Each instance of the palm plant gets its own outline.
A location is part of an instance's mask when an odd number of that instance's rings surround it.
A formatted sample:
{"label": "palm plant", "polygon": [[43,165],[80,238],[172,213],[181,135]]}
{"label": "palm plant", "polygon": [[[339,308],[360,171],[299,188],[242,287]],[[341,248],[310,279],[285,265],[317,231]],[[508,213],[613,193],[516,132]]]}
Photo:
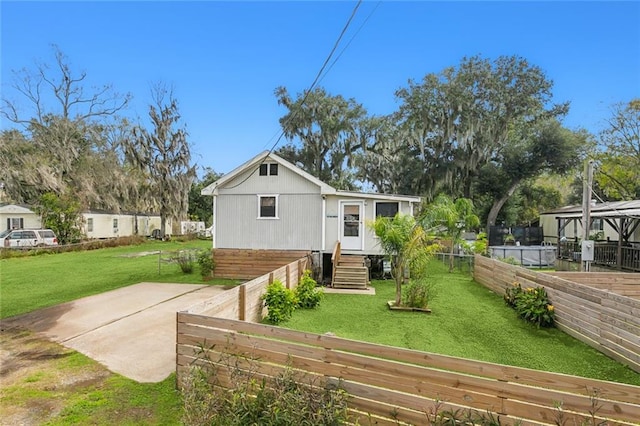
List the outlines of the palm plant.
{"label": "palm plant", "polygon": [[412,277],[417,278],[424,276],[429,258],[436,250],[438,246],[429,244],[427,234],[419,223],[411,216],[399,213],[393,218],[380,216],[368,225],[380,240],[380,244],[383,250],[391,260],[392,272],[396,285],[395,305],[400,306],[402,302],[402,285],[405,281],[405,270],[409,270]]}
{"label": "palm plant", "polygon": [[422,226],[426,229],[451,240],[451,244],[449,262],[449,272],[452,272],[454,268],[454,247],[462,241],[462,233],[466,230],[472,229],[478,227],[480,223],[479,218],[473,212],[473,204],[471,200],[464,198],[460,198],[455,201],[445,194],[441,194],[435,198],[433,203],[424,208],[419,220]]}

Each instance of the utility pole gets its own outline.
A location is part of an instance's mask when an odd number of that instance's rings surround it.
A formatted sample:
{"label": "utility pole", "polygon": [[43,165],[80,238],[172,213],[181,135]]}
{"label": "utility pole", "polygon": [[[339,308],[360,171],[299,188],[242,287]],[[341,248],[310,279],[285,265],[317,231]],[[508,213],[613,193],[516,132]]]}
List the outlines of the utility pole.
{"label": "utility pole", "polygon": [[[589,236],[591,219],[591,202],[593,175],[593,159],[585,161],[583,176],[583,189],[582,212],[582,228],[581,259],[581,271],[585,272],[589,271],[590,263],[593,259],[593,247],[588,244],[589,240]],[[591,247],[590,253],[587,247]]]}

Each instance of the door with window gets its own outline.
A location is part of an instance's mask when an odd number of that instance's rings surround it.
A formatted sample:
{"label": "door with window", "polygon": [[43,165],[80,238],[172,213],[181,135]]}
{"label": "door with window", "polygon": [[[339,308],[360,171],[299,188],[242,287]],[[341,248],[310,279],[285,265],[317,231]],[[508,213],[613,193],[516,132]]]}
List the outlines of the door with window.
{"label": "door with window", "polygon": [[363,250],[364,226],[364,207],[363,202],[340,202],[340,239],[342,250]]}

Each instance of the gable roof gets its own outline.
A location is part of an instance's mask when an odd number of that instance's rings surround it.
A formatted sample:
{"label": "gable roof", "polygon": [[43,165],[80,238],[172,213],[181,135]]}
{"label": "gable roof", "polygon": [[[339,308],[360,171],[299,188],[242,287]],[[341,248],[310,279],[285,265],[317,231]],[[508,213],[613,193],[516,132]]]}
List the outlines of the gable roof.
{"label": "gable roof", "polygon": [[0,213],[7,214],[35,214],[35,213],[30,206],[22,204],[4,203],[0,203]]}
{"label": "gable roof", "polygon": [[321,194],[336,194],[336,189],[325,183],[274,153],[268,151],[264,151],[236,168],[216,181],[201,190],[201,195],[217,195],[218,189],[244,172],[252,170],[252,174],[258,169],[259,165],[267,161],[274,162],[279,164],[310,182],[318,186]]}
{"label": "gable roof", "polygon": [[342,197],[364,198],[393,201],[397,201],[420,202],[422,197],[405,195],[356,192],[337,190],[333,187],[329,185],[274,153],[268,151],[264,151],[236,168],[216,181],[201,190],[201,195],[218,195],[218,188],[222,188],[226,184],[247,171],[256,172],[260,164],[268,161],[277,163],[310,182],[320,188],[320,195],[338,195]]}

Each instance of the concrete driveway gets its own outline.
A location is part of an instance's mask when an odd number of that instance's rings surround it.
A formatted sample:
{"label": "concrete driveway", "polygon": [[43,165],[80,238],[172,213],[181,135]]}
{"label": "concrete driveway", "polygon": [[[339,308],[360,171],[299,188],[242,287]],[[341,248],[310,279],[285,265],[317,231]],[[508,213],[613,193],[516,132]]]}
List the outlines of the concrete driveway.
{"label": "concrete driveway", "polygon": [[1,321],[2,328],[21,327],[41,334],[52,340],[86,355],[106,366],[110,370],[139,382],[158,382],[164,380],[176,369],[176,313],[224,291],[225,287],[186,284],[141,283],[43,309]]}

